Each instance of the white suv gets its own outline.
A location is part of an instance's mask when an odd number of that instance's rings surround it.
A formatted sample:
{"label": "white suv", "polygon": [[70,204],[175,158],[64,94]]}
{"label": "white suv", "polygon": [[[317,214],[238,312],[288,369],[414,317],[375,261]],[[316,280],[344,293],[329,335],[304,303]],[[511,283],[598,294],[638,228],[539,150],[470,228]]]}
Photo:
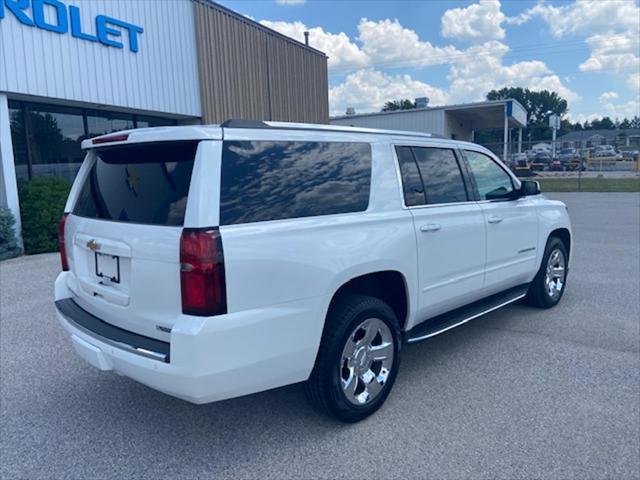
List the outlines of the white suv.
{"label": "white suv", "polygon": [[196,403],[212,402],[305,380],[312,404],[344,421],[358,421],[377,410],[389,394],[397,374],[403,343],[426,339],[521,298],[543,308],[554,306],[564,294],[571,248],[571,228],[565,204],[542,197],[536,182],[519,182],[491,152],[475,144],[442,139],[427,134],[296,124],[230,121],[218,126],[189,126],[132,130],[83,141],[87,155],[72,188],[60,226],[62,270],[54,286],[58,317],[79,355],[100,370],[113,370],[163,392]]}

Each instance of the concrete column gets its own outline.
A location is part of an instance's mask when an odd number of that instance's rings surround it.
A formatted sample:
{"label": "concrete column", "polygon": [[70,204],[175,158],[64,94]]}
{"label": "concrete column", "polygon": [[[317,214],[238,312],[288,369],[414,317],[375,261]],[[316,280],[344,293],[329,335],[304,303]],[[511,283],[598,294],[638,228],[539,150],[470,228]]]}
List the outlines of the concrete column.
{"label": "concrete column", "polygon": [[505,103],[504,122],[503,147],[503,159],[502,157],[503,162],[507,162],[508,148],[508,135],[509,131],[508,124],[508,119],[506,109],[507,107]]}
{"label": "concrete column", "polygon": [[519,128],[518,139],[518,152],[519,154],[522,153],[522,143],[523,133],[522,128]]}
{"label": "concrete column", "polygon": [[13,213],[16,220],[15,228],[20,246],[22,247],[21,228],[21,219],[14,160],[11,134],[10,127],[10,120],[8,106],[8,100],[6,94],[0,93],[0,198],[0,205],[10,209]]}

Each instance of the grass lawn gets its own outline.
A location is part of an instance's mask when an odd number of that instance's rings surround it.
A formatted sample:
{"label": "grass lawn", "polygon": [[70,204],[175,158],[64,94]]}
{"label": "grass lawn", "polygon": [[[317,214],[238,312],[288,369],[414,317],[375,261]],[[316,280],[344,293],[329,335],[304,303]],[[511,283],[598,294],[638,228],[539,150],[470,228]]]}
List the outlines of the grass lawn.
{"label": "grass lawn", "polygon": [[[582,178],[580,188],[578,188],[578,178],[545,178],[537,179],[540,183],[542,192],[575,192],[579,191],[590,192],[640,192],[640,177],[634,177],[630,178]],[[534,178],[528,178],[533,180]]]}

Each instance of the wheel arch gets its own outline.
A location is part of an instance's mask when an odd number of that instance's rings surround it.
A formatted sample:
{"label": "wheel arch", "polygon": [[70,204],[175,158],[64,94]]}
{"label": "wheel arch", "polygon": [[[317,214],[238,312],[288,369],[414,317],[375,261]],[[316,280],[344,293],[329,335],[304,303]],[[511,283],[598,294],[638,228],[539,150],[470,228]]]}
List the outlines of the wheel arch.
{"label": "wheel arch", "polygon": [[405,276],[400,272],[396,270],[382,270],[367,273],[356,276],[343,283],[336,289],[331,298],[327,311],[327,316],[331,311],[332,307],[336,304],[337,300],[346,294],[358,294],[371,296],[379,299],[389,305],[396,315],[400,324],[402,331],[407,323],[410,311],[408,284]]}
{"label": "wheel arch", "polygon": [[557,228],[553,230],[549,233],[548,238],[554,237],[559,239],[563,244],[567,252],[568,260],[571,258],[571,245],[572,241],[570,229],[566,228],[562,227],[563,228]]}

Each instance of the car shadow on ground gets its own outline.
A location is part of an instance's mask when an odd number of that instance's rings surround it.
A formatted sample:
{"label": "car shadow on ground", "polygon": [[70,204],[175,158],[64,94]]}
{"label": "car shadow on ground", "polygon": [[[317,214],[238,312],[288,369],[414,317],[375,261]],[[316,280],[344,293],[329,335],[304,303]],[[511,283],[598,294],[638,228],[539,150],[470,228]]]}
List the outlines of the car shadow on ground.
{"label": "car shadow on ground", "polygon": [[[68,382],[65,389],[54,389],[47,401],[48,405],[41,405],[45,409],[55,409],[76,399],[81,401],[69,406],[81,417],[93,415],[98,412],[110,415],[105,427],[119,431],[143,432],[147,435],[165,437],[189,435],[195,443],[200,439],[210,438],[211,432],[227,437],[245,437],[246,442],[260,444],[260,436],[254,432],[271,429],[290,430],[292,434],[303,428],[307,437],[314,431],[319,435],[331,432],[337,427],[350,428],[313,410],[306,400],[302,383],[287,386],[259,393],[203,405],[195,405],[156,391],[135,381],[111,372],[98,372],[77,358],[78,367],[75,377]],[[400,392],[405,384],[415,382],[414,376],[421,377],[428,376],[430,369],[436,368],[458,354],[474,348],[495,330],[506,326],[514,314],[522,310],[534,310],[525,306],[515,305],[493,313],[423,342],[404,346],[402,363],[399,377],[394,389]]]}

